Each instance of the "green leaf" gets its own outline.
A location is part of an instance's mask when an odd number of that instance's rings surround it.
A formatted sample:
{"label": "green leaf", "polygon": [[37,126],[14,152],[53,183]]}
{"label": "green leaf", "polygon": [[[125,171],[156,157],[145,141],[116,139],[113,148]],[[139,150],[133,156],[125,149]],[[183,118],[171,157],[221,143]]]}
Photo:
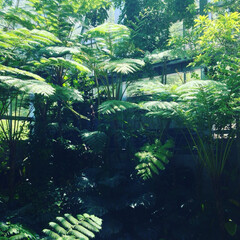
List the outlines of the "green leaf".
{"label": "green leaf", "polygon": [[0,82],[4,83],[6,87],[8,87],[16,89],[22,92],[29,93],[40,94],[46,96],[50,96],[54,94],[55,93],[55,89],[50,85],[45,82],[43,82],[36,80],[24,80],[7,76],[0,76]]}
{"label": "green leaf", "polygon": [[100,218],[96,217],[93,215],[83,214],[85,215],[77,215],[77,219],[70,214],[64,214],[64,217],[58,217],[56,218],[59,223],[61,223],[62,227],[58,223],[52,222],[50,222],[49,225],[52,229],[53,230],[45,229],[42,231],[48,236],[53,239],[71,240],[80,239],[85,240],[89,240],[89,238],[94,238],[96,233],[101,229],[102,220]]}
{"label": "green leaf", "polygon": [[73,225],[68,222],[65,218],[61,217],[57,217],[56,219],[61,223],[63,227],[67,229],[71,229]]}
{"label": "green leaf", "polygon": [[116,100],[108,100],[110,101],[106,101],[100,105],[98,110],[100,114],[107,115],[111,114],[115,114],[117,112],[123,111],[129,109],[139,108],[139,106],[137,104],[124,101]]}
{"label": "green leaf", "polygon": [[48,229],[44,229],[43,232],[48,236],[54,239],[60,239],[61,238],[60,235],[59,235],[56,233]]}
{"label": "green leaf", "polygon": [[27,71],[21,70],[17,68],[8,67],[0,64],[0,72],[7,73],[5,72],[12,74],[20,75],[30,77],[40,81],[44,81],[46,80],[41,77],[37,75]]}
{"label": "green leaf", "polygon": [[150,162],[149,165],[152,171],[158,175],[159,173],[158,169],[156,168],[154,164]]}
{"label": "green leaf", "polygon": [[51,227],[59,234],[66,234],[67,232],[65,229],[58,224],[54,222],[50,222],[49,225]]}
{"label": "green leaf", "polygon": [[69,233],[70,234],[76,237],[77,239],[82,240],[89,240],[89,238],[83,234],[78,231],[74,230],[70,230]]}
{"label": "green leaf", "polygon": [[162,162],[158,160],[154,158],[153,157],[152,161],[159,169],[164,170],[165,168],[165,166],[161,163]]}

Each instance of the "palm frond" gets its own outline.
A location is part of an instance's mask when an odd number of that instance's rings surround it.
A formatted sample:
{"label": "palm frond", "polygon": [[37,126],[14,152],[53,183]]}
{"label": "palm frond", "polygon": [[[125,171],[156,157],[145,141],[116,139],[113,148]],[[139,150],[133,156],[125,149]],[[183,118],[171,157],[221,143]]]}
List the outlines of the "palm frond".
{"label": "palm frond", "polygon": [[106,101],[100,105],[98,109],[99,113],[104,115],[115,114],[116,112],[120,112],[129,109],[139,108],[139,106],[137,104],[124,101],[116,100],[108,100],[110,101]]}

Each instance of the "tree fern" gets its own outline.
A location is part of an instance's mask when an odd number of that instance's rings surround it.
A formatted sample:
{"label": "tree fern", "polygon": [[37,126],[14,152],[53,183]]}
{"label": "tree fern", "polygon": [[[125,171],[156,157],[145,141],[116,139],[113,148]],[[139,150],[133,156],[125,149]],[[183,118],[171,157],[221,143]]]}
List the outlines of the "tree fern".
{"label": "tree fern", "polygon": [[43,232],[47,235],[47,239],[58,239],[58,240],[62,239],[75,240],[79,239],[84,240],[88,240],[95,237],[95,233],[99,232],[101,230],[102,220],[96,216],[87,214],[79,215],[78,214],[76,218],[69,214],[64,214],[64,217],[58,217],[56,218],[57,222],[50,222],[49,225],[52,229],[52,230],[48,229],[44,229]]}
{"label": "tree fern", "polygon": [[146,180],[153,177],[153,173],[158,174],[159,174],[159,170],[164,170],[165,168],[165,164],[169,163],[169,158],[172,156],[172,152],[170,152],[170,149],[173,148],[174,144],[172,140],[167,140],[165,144],[163,146],[160,140],[156,139],[154,144],[151,145],[149,144],[144,145],[141,149],[141,151],[136,153],[135,156],[138,160],[139,164],[136,166],[137,174],[144,180]]}
{"label": "tree fern", "polygon": [[106,115],[113,114],[117,112],[123,111],[129,109],[139,108],[139,106],[137,104],[124,101],[116,100],[108,100],[110,101],[106,101],[100,105],[98,110],[100,114]]}

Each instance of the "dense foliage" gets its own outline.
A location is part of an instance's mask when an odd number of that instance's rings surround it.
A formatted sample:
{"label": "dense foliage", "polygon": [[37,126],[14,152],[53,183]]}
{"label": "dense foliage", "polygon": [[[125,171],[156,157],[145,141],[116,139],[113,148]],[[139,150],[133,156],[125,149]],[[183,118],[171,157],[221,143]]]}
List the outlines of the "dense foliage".
{"label": "dense foliage", "polygon": [[[239,190],[240,132],[239,104],[240,100],[240,55],[240,18],[238,1],[214,1],[208,4],[200,0],[198,10],[192,0],[141,1],[137,0],[40,0],[12,1],[0,1],[0,216],[0,239],[65,239],[150,240],[239,239],[239,218],[240,194]],[[183,79],[177,68],[173,83],[169,84],[166,77],[172,65],[177,63],[179,68],[193,72],[191,79]],[[108,17],[114,10],[114,6],[121,10],[119,22],[115,23]],[[172,32],[171,28],[182,25],[182,32]],[[145,78],[160,73],[162,80]],[[201,69],[202,77],[198,76],[195,69]],[[190,62],[187,68],[181,66]]]}

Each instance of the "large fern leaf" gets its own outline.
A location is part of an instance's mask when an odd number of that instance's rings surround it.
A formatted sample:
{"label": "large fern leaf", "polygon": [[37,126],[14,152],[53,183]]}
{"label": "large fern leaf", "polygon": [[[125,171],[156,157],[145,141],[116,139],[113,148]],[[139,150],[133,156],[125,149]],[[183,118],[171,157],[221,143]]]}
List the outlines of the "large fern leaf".
{"label": "large fern leaf", "polygon": [[44,229],[43,231],[48,237],[48,239],[63,239],[74,240],[79,239],[84,240],[88,240],[95,237],[95,233],[99,232],[101,230],[102,220],[99,218],[95,216],[86,214],[81,215],[77,215],[77,219],[70,214],[64,214],[64,217],[58,217],[56,218],[57,222],[50,222],[49,225],[52,229],[52,230],[48,229]]}
{"label": "large fern leaf", "polygon": [[20,79],[7,76],[0,76],[0,82],[4,83],[6,87],[9,87],[17,89],[17,90],[22,92],[29,93],[40,94],[46,96],[50,96],[54,94],[55,93],[55,89],[50,85],[45,82],[40,81],[36,80],[22,80]]}
{"label": "large fern leaf", "polygon": [[154,97],[155,95],[157,99],[165,99],[171,96],[171,92],[168,90],[167,86],[162,84],[160,81],[160,79],[156,78],[152,79],[146,78],[145,79],[136,81],[132,83],[131,84],[128,88],[127,91],[128,96],[131,97],[136,97],[147,95]]}
{"label": "large fern leaf", "polygon": [[4,73],[4,74],[8,73],[9,74],[20,75],[26,77],[30,77],[37,80],[41,81],[45,81],[44,79],[36,74],[16,68],[14,68],[6,66],[0,64],[0,72]]}
{"label": "large fern leaf", "polygon": [[5,32],[6,31],[0,31],[0,45],[5,48],[11,48],[16,49],[17,46],[20,49],[27,49],[37,45],[41,46],[52,45],[58,43],[60,43],[60,40],[51,33],[48,32],[44,30],[40,30],[36,29],[32,30],[28,30],[27,28],[20,28],[18,29],[9,31]]}
{"label": "large fern leaf", "polygon": [[125,26],[120,24],[116,24],[108,22],[107,22],[92,29],[88,31],[87,30],[86,36],[93,38],[105,38],[103,37],[109,36],[114,40],[116,41],[125,37],[125,38],[129,38],[130,36],[130,30]]}
{"label": "large fern leaf", "polygon": [[43,58],[39,61],[41,62],[35,62],[35,65],[38,66],[50,65],[57,66],[62,66],[66,68],[74,68],[80,70],[78,71],[89,73],[90,71],[87,67],[82,64],[79,63],[73,60],[66,59],[62,57],[53,57],[49,58]]}
{"label": "large fern leaf", "polygon": [[153,101],[152,101],[150,101],[143,104],[140,104],[140,106],[144,109],[148,111],[148,113],[146,113],[146,116],[151,117],[156,117],[171,118],[177,115],[177,113],[176,109],[178,105],[178,103],[174,102]]}
{"label": "large fern leaf", "polygon": [[194,93],[198,92],[201,89],[206,88],[210,89],[213,88],[226,89],[226,85],[224,83],[216,82],[218,81],[208,80],[195,80],[186,83],[180,86],[175,90],[177,94],[181,94]]}
{"label": "large fern leaf", "polygon": [[164,170],[165,168],[165,164],[169,163],[169,159],[172,155],[172,152],[170,152],[170,149],[173,148],[174,144],[172,140],[168,140],[164,145],[157,139],[156,139],[154,144],[151,145],[149,144],[144,145],[141,149],[141,151],[136,153],[135,156],[138,160],[138,165],[136,166],[137,174],[144,180],[146,180],[153,177],[153,173],[158,174],[159,174],[159,170]]}
{"label": "large fern leaf", "polygon": [[124,58],[126,59],[107,61],[109,62],[103,62],[103,63],[99,65],[102,69],[106,71],[115,72],[128,75],[127,74],[136,72],[138,70],[142,67],[143,67],[145,63],[141,60],[140,59],[136,59]]}
{"label": "large fern leaf", "polygon": [[139,106],[137,104],[124,101],[116,100],[108,100],[110,101],[106,101],[100,105],[98,110],[100,114],[107,115],[111,114],[115,114],[116,112],[120,112],[129,109],[139,108]]}

